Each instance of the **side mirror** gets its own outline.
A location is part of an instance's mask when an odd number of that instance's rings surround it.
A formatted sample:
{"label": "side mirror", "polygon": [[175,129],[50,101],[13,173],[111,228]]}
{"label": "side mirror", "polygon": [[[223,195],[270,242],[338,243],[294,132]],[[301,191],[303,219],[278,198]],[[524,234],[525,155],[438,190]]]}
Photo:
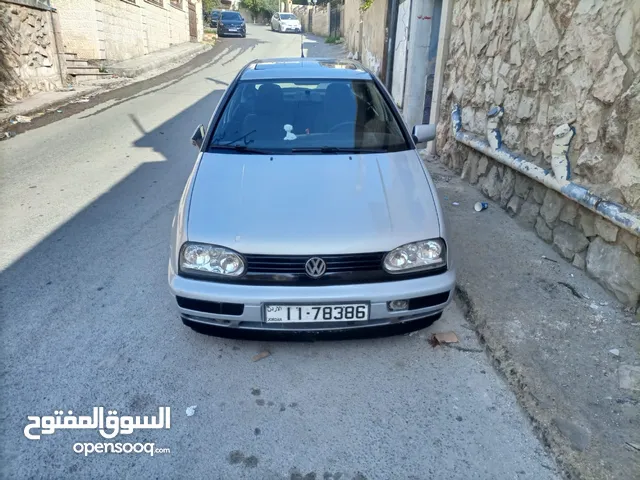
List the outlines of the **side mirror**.
{"label": "side mirror", "polygon": [[434,140],[436,136],[436,124],[421,124],[413,127],[412,134],[413,139],[416,144],[421,143],[425,143]]}
{"label": "side mirror", "polygon": [[200,149],[202,146],[205,134],[204,126],[201,123],[196,129],[191,139],[194,146],[196,146]]}

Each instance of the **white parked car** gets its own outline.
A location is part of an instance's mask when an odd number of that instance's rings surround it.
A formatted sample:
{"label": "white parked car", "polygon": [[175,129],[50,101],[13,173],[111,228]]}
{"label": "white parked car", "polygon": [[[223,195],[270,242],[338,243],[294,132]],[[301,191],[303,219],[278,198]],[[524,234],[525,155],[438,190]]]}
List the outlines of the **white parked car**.
{"label": "white parked car", "polygon": [[279,12],[274,14],[271,20],[271,29],[275,31],[282,32],[301,32],[301,24],[298,18],[294,14],[290,13],[283,12]]}

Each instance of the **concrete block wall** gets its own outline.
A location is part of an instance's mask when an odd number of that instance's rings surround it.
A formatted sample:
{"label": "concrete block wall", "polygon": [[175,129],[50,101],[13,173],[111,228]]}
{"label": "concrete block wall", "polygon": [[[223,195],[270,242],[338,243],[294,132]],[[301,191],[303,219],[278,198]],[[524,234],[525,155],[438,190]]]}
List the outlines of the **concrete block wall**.
{"label": "concrete block wall", "polygon": [[[178,8],[168,0],[162,0],[161,4],[140,0],[55,0],[55,5],[61,17],[65,47],[68,52],[77,53],[80,58],[99,59],[110,63],[137,57],[178,44],[190,41],[189,27],[188,0],[183,0]],[[204,31],[201,0],[196,0],[196,9],[198,32],[198,41],[202,40]]]}
{"label": "concrete block wall", "polygon": [[636,0],[595,1],[591,0],[552,1],[546,0],[507,2],[500,0],[451,0],[453,4],[449,57],[445,67],[436,147],[444,161],[525,224],[533,228],[542,239],[553,244],[560,254],[578,268],[584,269],[626,304],[637,307],[640,294],[640,253],[638,238],[537,183],[455,141],[451,134],[450,112],[454,102],[462,107],[462,129],[485,136],[487,110],[494,104],[504,108],[501,131],[505,145],[543,168],[549,168],[554,129],[567,122],[577,131],[569,150],[572,180],[605,198],[625,205],[640,215],[640,3]]}
{"label": "concrete block wall", "polygon": [[35,8],[19,4],[0,1],[0,54],[2,58],[0,62],[0,94],[2,98],[1,104],[9,104],[41,91],[50,91],[62,87],[62,79],[52,20],[52,12],[46,9]]}
{"label": "concrete block wall", "polygon": [[312,33],[319,36],[328,37],[329,35],[329,28],[330,24],[329,9],[326,5],[322,7],[318,6],[318,7],[313,8]]}
{"label": "concrete block wall", "polygon": [[95,0],[52,0],[51,5],[57,9],[63,34],[63,41],[65,52],[73,53],[77,53],[79,57],[92,59],[99,58],[98,29],[95,5]]}
{"label": "concrete block wall", "polygon": [[149,53],[146,36],[141,36],[145,31],[145,9],[121,0],[104,0],[96,4],[96,9],[101,12],[102,30],[100,37],[101,42],[104,46],[104,52],[100,55],[100,59],[109,60],[123,60],[140,56]]}
{"label": "concrete block wall", "polygon": [[387,0],[375,0],[366,11],[362,12],[360,0],[345,0],[343,15],[344,34],[347,47],[349,52],[377,75],[382,74],[382,64],[385,52],[385,29],[387,13]]}

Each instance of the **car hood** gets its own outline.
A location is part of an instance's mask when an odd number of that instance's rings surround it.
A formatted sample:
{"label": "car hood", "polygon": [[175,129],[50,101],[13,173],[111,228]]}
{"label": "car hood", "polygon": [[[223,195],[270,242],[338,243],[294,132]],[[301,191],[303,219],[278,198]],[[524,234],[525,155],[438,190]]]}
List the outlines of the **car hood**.
{"label": "car hood", "polygon": [[434,197],[417,151],[359,155],[278,155],[274,156],[204,153],[196,172],[188,213],[187,234],[188,240],[222,245],[247,254],[320,254],[388,251],[408,242],[440,236],[439,221]]}

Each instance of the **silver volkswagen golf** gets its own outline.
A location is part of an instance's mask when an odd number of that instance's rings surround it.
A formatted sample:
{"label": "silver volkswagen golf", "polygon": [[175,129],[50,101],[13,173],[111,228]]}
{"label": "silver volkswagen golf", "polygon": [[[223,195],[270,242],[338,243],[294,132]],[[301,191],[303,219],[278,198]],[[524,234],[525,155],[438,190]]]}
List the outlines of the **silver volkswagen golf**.
{"label": "silver volkswagen golf", "polygon": [[206,129],[199,125],[191,140],[200,149],[173,222],[168,278],[183,323],[196,329],[206,326],[251,330],[319,332],[329,330],[373,329],[420,320],[425,325],[437,320],[451,300],[457,279],[443,215],[432,180],[414,145],[434,139],[435,125],[418,125],[409,132],[386,89],[372,73],[356,62],[299,58],[253,61],[242,69],[223,95]]}

